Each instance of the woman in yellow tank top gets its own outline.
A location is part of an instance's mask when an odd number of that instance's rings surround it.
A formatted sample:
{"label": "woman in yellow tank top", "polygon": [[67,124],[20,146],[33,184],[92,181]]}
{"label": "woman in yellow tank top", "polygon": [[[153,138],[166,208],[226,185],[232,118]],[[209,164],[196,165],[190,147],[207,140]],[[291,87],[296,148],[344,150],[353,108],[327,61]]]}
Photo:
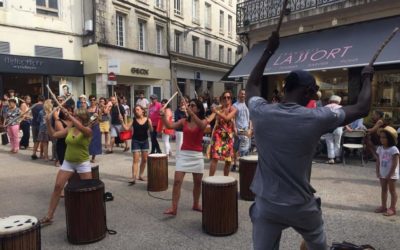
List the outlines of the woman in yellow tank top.
{"label": "woman in yellow tank top", "polygon": [[[49,135],[56,138],[65,138],[66,144],[67,146],[64,161],[57,175],[54,190],[52,194],[47,215],[40,220],[42,226],[50,225],[53,221],[53,217],[59,201],[61,192],[67,182],[76,170],[79,174],[81,179],[92,179],[91,171],[91,167],[89,159],[89,146],[92,135],[92,131],[89,125],[90,118],[86,109],[78,109],[74,115],[70,115],[64,108],[62,108],[65,115],[72,123],[72,127],[68,126],[62,130],[56,132],[50,124],[50,116],[46,117]],[[54,117],[57,121],[59,118],[59,111],[55,111]]]}

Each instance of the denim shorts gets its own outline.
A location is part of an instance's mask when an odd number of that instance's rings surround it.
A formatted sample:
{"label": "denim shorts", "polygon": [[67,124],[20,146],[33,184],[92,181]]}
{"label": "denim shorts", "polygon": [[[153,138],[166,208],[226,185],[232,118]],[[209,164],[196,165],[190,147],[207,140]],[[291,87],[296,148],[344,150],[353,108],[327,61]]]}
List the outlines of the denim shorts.
{"label": "denim shorts", "polygon": [[149,143],[148,139],[147,139],[143,141],[135,140],[133,139],[131,142],[131,152],[140,152],[149,151]]}

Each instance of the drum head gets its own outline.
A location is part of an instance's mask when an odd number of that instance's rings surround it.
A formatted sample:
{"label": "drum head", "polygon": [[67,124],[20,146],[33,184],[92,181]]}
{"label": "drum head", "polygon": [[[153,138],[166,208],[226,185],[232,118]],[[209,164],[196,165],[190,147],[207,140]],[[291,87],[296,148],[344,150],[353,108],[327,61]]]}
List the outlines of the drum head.
{"label": "drum head", "polygon": [[235,182],[235,178],[228,176],[211,176],[209,177],[203,178],[203,182],[213,184],[226,184],[230,183]]}
{"label": "drum head", "polygon": [[155,153],[153,154],[149,154],[149,157],[161,158],[162,157],[167,157],[167,155],[165,154]]}
{"label": "drum head", "polygon": [[37,218],[32,216],[26,215],[13,215],[15,216],[3,217],[5,218],[0,218],[0,235],[6,235],[14,233],[23,231],[31,228],[37,224],[38,222]]}
{"label": "drum head", "polygon": [[258,160],[258,155],[247,155],[249,156],[244,156],[240,157],[240,160],[246,161],[250,161],[255,162],[253,161],[257,162]]}

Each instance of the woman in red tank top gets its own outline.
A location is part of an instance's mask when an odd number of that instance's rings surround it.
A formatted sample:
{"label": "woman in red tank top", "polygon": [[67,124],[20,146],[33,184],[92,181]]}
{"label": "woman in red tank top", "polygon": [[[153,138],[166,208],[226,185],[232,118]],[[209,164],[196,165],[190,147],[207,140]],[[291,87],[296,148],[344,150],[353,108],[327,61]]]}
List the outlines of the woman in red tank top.
{"label": "woman in red tank top", "polygon": [[203,104],[199,100],[193,99],[187,108],[188,118],[186,119],[181,119],[173,123],[166,118],[164,110],[161,110],[160,113],[166,128],[173,129],[181,128],[183,131],[183,142],[180,153],[176,157],[176,166],[172,198],[172,207],[169,208],[163,213],[169,215],[176,215],[182,182],[186,173],[192,173],[194,185],[193,192],[193,204],[192,209],[195,211],[202,211],[199,201],[201,190],[201,184],[204,168],[204,161],[202,151],[202,144],[203,132],[207,125],[207,121],[205,118],[205,112]]}

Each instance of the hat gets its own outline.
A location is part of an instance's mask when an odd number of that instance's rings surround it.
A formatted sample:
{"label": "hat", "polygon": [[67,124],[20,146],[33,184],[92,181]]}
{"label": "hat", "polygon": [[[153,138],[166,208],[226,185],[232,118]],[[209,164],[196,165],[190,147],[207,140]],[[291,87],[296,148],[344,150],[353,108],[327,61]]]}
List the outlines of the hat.
{"label": "hat", "polygon": [[290,82],[295,85],[307,86],[311,86],[316,85],[316,83],[315,79],[309,72],[302,70],[296,70],[289,73],[286,78],[286,82]]}
{"label": "hat", "polygon": [[329,100],[329,102],[335,102],[339,104],[340,104],[342,98],[340,96],[336,95],[332,95]]}
{"label": "hat", "polygon": [[86,95],[83,94],[78,97],[81,98],[87,99]]}
{"label": "hat", "polygon": [[156,94],[152,94],[150,97],[150,99],[158,99],[158,96]]}
{"label": "hat", "polygon": [[390,126],[387,126],[383,128],[379,131],[385,131],[389,133],[391,135],[395,142],[396,145],[397,143],[398,134],[397,132],[394,128]]}

